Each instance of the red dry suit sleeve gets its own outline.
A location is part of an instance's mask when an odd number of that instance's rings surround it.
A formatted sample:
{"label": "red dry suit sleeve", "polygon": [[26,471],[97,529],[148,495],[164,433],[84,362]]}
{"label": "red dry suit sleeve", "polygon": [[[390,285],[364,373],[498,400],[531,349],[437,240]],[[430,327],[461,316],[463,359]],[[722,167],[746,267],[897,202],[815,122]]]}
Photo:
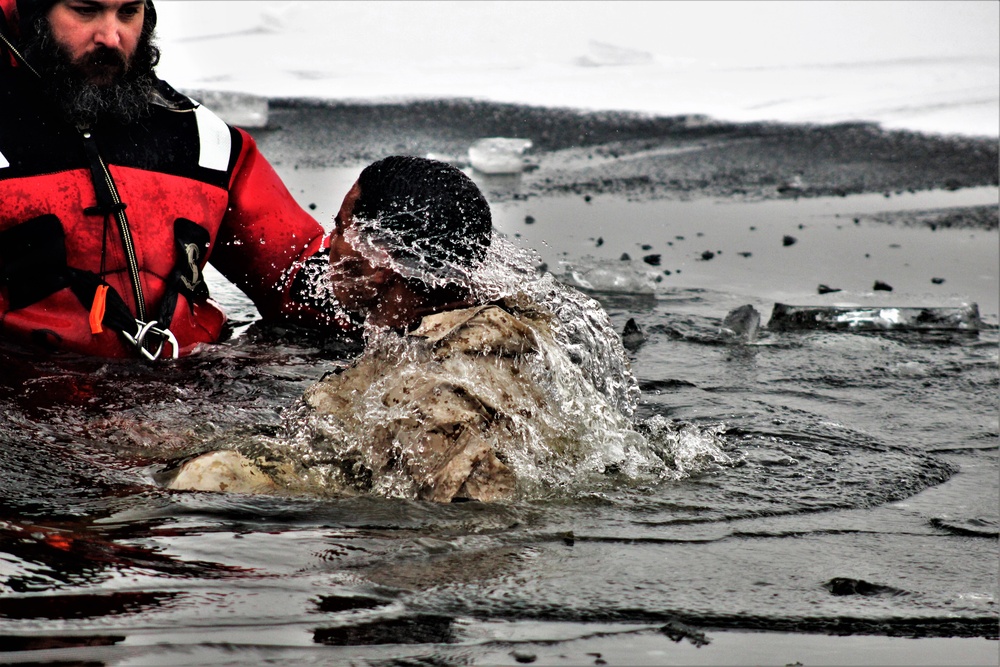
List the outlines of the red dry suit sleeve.
{"label": "red dry suit sleeve", "polygon": [[229,205],[209,260],[224,275],[252,300],[264,318],[303,318],[304,309],[291,298],[290,287],[304,260],[325,249],[329,243],[322,226],[296,202],[273,168],[259,151],[255,141],[244,130],[238,130],[243,136],[243,149],[234,170],[229,196]]}

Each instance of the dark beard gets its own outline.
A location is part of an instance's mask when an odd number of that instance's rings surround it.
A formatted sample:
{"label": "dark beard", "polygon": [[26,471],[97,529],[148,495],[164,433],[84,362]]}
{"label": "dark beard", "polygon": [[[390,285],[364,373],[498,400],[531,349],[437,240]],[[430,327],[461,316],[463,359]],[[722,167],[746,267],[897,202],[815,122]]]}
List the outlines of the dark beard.
{"label": "dark beard", "polygon": [[[129,124],[150,115],[157,80],[152,70],[159,59],[159,51],[153,42],[153,35],[144,28],[131,61],[127,62],[117,50],[102,48],[86,56],[82,62],[74,65],[69,54],[55,41],[47,20],[42,18],[36,26],[36,31],[24,43],[24,57],[42,77],[41,83],[45,91],[58,105],[67,119],[79,127],[89,127],[106,118]],[[90,79],[96,76],[108,82],[96,83]]]}

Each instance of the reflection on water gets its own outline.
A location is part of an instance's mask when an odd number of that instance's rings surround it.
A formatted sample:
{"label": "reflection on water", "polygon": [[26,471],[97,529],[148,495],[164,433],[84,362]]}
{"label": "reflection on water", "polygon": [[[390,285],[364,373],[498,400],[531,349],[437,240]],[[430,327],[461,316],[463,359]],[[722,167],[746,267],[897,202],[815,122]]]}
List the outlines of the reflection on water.
{"label": "reflection on water", "polygon": [[[612,469],[597,478],[554,480],[554,491],[504,503],[433,504],[400,498],[260,497],[169,492],[150,484],[150,471],[189,450],[280,436],[288,411],[307,388],[343,361],[324,344],[251,327],[252,305],[217,282],[214,293],[242,323],[234,340],[195,358],[162,365],[65,359],[27,359],[12,351],[2,351],[0,400],[0,656],[22,661],[87,660],[109,664],[218,664],[269,659],[291,664],[353,659],[366,665],[404,656],[432,663],[527,660],[549,641],[588,664],[591,631],[641,645],[653,638],[711,642],[718,627],[917,636],[996,636],[997,329],[951,337],[918,333],[760,332],[752,345],[725,337],[721,324],[727,311],[751,301],[766,317],[772,294],[659,282],[651,294],[596,294],[619,332],[632,317],[645,335],[629,355],[642,391],[630,429],[658,447],[662,463],[678,474],[638,479]],[[642,242],[640,227],[621,243]],[[582,252],[567,258],[585,266]],[[633,210],[619,202],[619,217]]]}

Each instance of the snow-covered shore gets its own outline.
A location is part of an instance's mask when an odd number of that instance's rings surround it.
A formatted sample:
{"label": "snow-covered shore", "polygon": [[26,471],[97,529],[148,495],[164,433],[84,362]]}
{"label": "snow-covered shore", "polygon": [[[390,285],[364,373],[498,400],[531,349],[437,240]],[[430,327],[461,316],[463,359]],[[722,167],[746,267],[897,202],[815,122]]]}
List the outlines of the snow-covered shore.
{"label": "snow-covered shore", "polygon": [[997,136],[1000,112],[1000,4],[993,2],[710,2],[389,2],[160,0],[158,8],[162,77],[182,89],[248,92],[259,96],[368,101],[465,98],[549,107],[636,111],[660,115],[701,114],[722,120],[820,123],[874,121],[885,127],[946,134]]}

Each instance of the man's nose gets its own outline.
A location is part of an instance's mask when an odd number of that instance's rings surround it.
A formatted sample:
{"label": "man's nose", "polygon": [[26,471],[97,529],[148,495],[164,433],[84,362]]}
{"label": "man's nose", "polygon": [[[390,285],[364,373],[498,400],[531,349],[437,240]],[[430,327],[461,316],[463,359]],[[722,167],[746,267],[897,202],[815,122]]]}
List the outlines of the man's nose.
{"label": "man's nose", "polygon": [[115,13],[109,13],[105,16],[102,16],[94,35],[94,43],[99,46],[116,49],[120,49],[122,41],[121,36],[123,25]]}

